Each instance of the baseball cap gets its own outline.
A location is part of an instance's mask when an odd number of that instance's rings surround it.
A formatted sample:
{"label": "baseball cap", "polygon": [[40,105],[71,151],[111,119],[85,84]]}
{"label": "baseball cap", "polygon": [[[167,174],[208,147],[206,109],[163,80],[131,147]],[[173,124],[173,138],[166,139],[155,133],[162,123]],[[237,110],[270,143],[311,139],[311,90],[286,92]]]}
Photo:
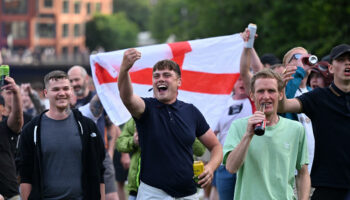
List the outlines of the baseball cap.
{"label": "baseball cap", "polygon": [[346,44],[341,44],[339,45],[334,47],[331,51],[330,56],[330,60],[332,61],[345,53],[350,52],[350,45]]}

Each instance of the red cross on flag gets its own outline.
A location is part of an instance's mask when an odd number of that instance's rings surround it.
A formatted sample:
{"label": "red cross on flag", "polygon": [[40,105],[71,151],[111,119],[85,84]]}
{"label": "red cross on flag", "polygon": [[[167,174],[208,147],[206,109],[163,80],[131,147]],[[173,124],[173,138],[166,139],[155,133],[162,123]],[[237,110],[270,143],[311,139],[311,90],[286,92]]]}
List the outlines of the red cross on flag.
{"label": "red cross on flag", "polygon": [[[240,58],[244,43],[239,34],[216,37],[211,38],[165,44],[154,45],[135,48],[142,53],[141,59],[137,61],[129,71],[133,85],[134,92],[141,97],[153,97],[153,91],[149,91],[152,86],[152,68],[155,63],[164,59],[170,59],[178,63],[181,69],[182,75],[182,84],[179,90],[178,99],[185,102],[194,104],[202,113],[211,127],[214,128],[231,97],[231,92],[235,82],[239,76],[239,68]],[[131,116],[123,104],[120,98],[117,84],[118,78],[118,74],[125,50],[116,51],[96,54],[90,56],[91,71],[96,89],[102,103],[106,111],[113,123],[119,125],[126,122]]]}

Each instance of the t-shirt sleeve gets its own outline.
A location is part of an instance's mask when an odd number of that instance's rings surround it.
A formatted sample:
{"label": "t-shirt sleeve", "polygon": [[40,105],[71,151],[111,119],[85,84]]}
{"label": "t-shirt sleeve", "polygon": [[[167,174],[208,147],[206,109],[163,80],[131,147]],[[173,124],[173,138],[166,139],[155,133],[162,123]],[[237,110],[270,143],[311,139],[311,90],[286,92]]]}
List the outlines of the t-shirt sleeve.
{"label": "t-shirt sleeve", "polygon": [[[224,154],[223,163],[225,166],[226,162],[226,161],[229,154],[240,142],[244,133],[244,131],[242,134],[242,129],[243,131],[246,127],[246,125],[244,126],[242,119],[238,119],[233,122],[230,127],[224,144],[223,149],[223,156]],[[244,129],[241,128],[244,127]]]}
{"label": "t-shirt sleeve", "polygon": [[206,120],[200,111],[194,106],[193,105],[194,111],[194,113],[197,120],[195,121],[197,121],[196,126],[196,137],[199,137],[206,133],[209,129],[210,128]]}
{"label": "t-shirt sleeve", "polygon": [[145,117],[149,112],[150,107],[152,103],[151,101],[153,100],[150,98],[146,98],[142,97],[140,98],[144,101],[145,105],[145,109],[143,113],[142,113],[140,118],[138,119],[132,116],[135,122],[137,122],[135,121],[139,122],[143,121]]}
{"label": "t-shirt sleeve", "polygon": [[299,133],[300,135],[298,152],[296,165],[296,169],[299,170],[300,170],[303,165],[308,164],[309,164],[308,152],[307,143],[306,135],[304,127],[301,124],[299,127]]}
{"label": "t-shirt sleeve", "polygon": [[319,95],[319,88],[317,88],[309,92],[305,93],[300,96],[296,97],[300,102],[302,107],[302,112],[304,113],[311,119],[313,118],[312,114],[313,114],[312,110],[313,110],[318,107],[318,103],[317,99],[320,98]]}

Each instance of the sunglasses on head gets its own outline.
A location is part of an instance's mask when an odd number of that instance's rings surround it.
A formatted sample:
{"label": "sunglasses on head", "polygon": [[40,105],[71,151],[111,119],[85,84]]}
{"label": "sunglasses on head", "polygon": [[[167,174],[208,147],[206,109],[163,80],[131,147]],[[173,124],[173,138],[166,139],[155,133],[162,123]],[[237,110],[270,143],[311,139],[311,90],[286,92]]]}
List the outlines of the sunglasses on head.
{"label": "sunglasses on head", "polygon": [[302,54],[300,53],[295,53],[297,54],[293,54],[288,63],[290,63],[293,59],[297,60],[301,58],[302,56]]}
{"label": "sunglasses on head", "polygon": [[328,66],[319,64],[318,63],[317,68],[322,71],[327,71],[328,70]]}

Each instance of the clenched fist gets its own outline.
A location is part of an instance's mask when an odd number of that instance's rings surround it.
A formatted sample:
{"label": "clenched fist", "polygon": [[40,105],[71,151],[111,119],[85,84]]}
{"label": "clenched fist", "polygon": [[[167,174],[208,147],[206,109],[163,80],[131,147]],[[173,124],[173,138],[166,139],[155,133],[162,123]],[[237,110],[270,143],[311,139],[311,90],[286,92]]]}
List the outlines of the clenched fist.
{"label": "clenched fist", "polygon": [[123,59],[121,67],[121,70],[129,71],[129,70],[137,60],[141,58],[141,52],[140,52],[135,49],[132,48],[127,50],[124,53]]}

